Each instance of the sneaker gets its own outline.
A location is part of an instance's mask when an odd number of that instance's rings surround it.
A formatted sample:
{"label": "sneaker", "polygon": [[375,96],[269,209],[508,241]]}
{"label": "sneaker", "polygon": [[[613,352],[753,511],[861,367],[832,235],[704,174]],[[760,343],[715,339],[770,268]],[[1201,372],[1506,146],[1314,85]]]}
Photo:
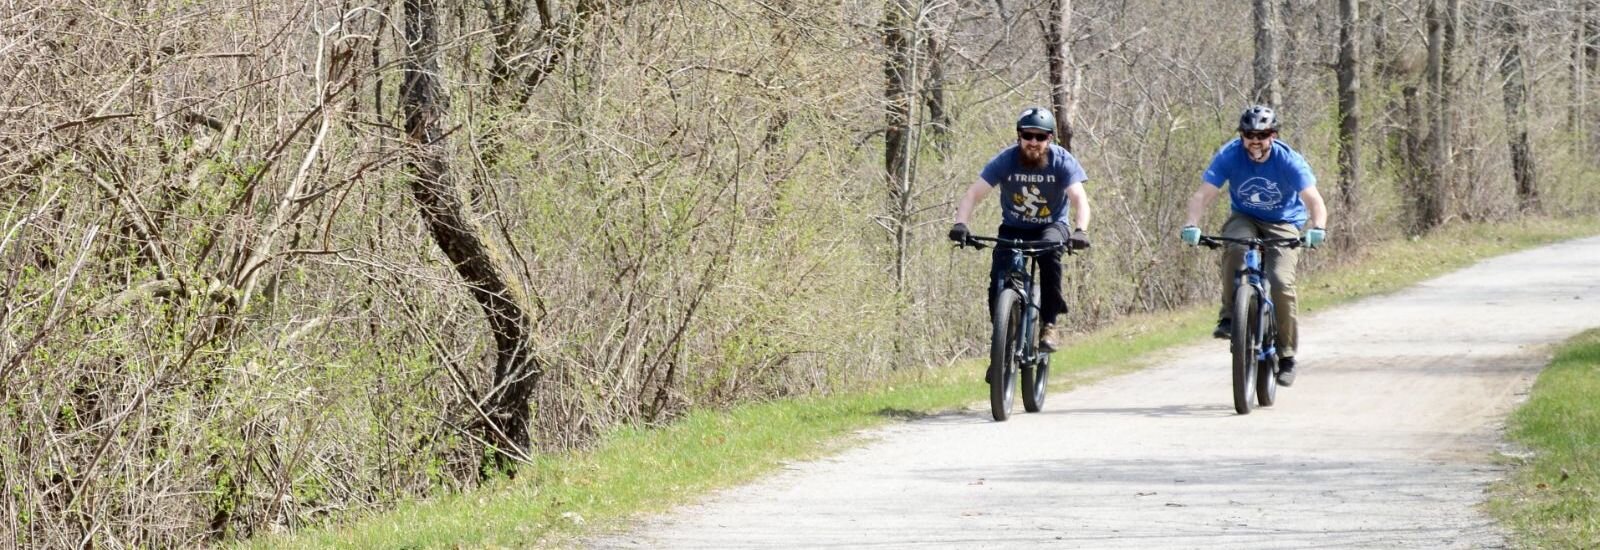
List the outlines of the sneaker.
{"label": "sneaker", "polygon": [[1213,337],[1217,339],[1231,339],[1232,321],[1228,318],[1220,318],[1213,332]]}
{"label": "sneaker", "polygon": [[1052,352],[1056,350],[1057,343],[1056,334],[1056,324],[1045,324],[1042,329],[1039,338],[1039,349],[1044,352]]}
{"label": "sneaker", "polygon": [[1296,376],[1295,369],[1296,359],[1292,357],[1280,358],[1278,367],[1277,382],[1280,386],[1287,387],[1292,386]]}

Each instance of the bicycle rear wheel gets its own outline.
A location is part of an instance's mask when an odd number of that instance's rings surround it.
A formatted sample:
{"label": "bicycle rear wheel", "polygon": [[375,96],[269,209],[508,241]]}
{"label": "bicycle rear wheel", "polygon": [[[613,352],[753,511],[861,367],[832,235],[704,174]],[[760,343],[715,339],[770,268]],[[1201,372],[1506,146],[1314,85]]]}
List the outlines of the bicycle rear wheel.
{"label": "bicycle rear wheel", "polygon": [[991,341],[991,361],[989,374],[991,410],[994,421],[1004,421],[1009,418],[1013,405],[1015,380],[1018,369],[1018,351],[1021,338],[1021,330],[1023,301],[1019,293],[1012,289],[1005,289],[997,297],[993,325],[993,333]]}
{"label": "bicycle rear wheel", "polygon": [[1036,365],[1021,368],[1021,383],[1024,408],[1026,412],[1032,413],[1041,412],[1045,400],[1050,364],[1050,353],[1040,353]]}
{"label": "bicycle rear wheel", "polygon": [[[1263,362],[1257,364],[1256,384],[1257,404],[1261,407],[1268,407],[1275,404],[1277,387],[1275,374],[1278,358],[1275,352]],[[1271,314],[1264,312],[1258,317],[1262,318],[1259,325],[1265,328],[1262,332],[1262,347],[1273,344],[1276,337],[1275,323]]]}
{"label": "bicycle rear wheel", "polygon": [[1239,284],[1235,294],[1235,303],[1233,311],[1232,352],[1232,378],[1233,400],[1236,412],[1241,415],[1250,413],[1255,398],[1257,373],[1257,354],[1256,345],[1260,328],[1259,307],[1254,286]]}

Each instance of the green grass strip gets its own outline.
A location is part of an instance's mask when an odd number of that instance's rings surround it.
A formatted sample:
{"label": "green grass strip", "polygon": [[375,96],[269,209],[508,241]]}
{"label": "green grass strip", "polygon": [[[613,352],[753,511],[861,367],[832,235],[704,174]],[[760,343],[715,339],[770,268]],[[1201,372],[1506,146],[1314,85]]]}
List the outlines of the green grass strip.
{"label": "green grass strip", "polygon": [[[243,544],[263,548],[348,547],[377,548],[498,547],[567,546],[577,537],[622,527],[629,518],[689,502],[713,490],[749,482],[776,470],[785,462],[822,456],[857,441],[854,432],[912,415],[959,409],[983,401],[986,415],[986,388],[981,381],[982,358],[945,368],[902,373],[874,388],[856,392],[745,405],[726,411],[697,411],[663,428],[618,428],[587,450],[544,456],[515,480],[495,482],[472,492],[401,504],[391,511],[334,525],[278,536],[259,537]],[[1600,233],[1600,219],[1556,221],[1547,220],[1452,227],[1423,239],[1388,242],[1369,247],[1361,257],[1301,281],[1302,310],[1312,311],[1359,298],[1397,290],[1494,255],[1561,240]],[[1181,311],[1129,317],[1074,340],[1054,357],[1053,393],[1143,366],[1149,352],[1208,338],[1215,313],[1214,305],[1198,305]]]}
{"label": "green grass strip", "polygon": [[1533,451],[1532,459],[1520,465],[1509,479],[1497,485],[1488,508],[1516,533],[1518,547],[1539,548],[1600,548],[1600,329],[1593,329],[1569,340],[1537,379],[1530,400],[1510,416],[1509,432],[1513,440]]}

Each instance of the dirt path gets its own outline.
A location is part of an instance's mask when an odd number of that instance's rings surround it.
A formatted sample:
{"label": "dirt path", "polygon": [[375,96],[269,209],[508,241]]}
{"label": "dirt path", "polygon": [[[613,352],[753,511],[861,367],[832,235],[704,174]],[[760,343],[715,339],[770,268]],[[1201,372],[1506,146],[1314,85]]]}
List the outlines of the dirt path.
{"label": "dirt path", "polygon": [[1389,296],[1373,298],[1303,319],[1302,373],[1294,388],[1279,390],[1280,404],[1242,417],[1232,412],[1226,346],[1220,340],[1176,350],[1157,367],[1051,397],[1043,414],[1020,414],[1004,424],[989,421],[986,406],[871,432],[873,443],[824,460],[795,465],[765,481],[720,493],[672,514],[647,520],[637,531],[589,542],[601,547],[762,548],[821,547],[1009,547],[1040,546],[1112,548],[1195,547],[1303,548],[1500,547],[1505,536],[1479,508],[1487,484],[1502,474],[1493,461],[1502,422],[1547,360],[1547,345],[1600,323],[1600,237],[1504,256]]}

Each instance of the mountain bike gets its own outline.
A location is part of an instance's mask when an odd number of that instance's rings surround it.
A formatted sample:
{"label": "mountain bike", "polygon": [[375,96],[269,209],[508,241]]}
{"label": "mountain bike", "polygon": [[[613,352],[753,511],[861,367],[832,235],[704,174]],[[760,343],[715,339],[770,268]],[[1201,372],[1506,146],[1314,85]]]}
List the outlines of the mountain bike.
{"label": "mountain bike", "polygon": [[985,378],[989,384],[991,411],[994,421],[1005,421],[1011,416],[1017,379],[1019,374],[1024,408],[1027,412],[1040,412],[1044,403],[1050,366],[1050,353],[1039,350],[1040,314],[1040,292],[1035,282],[1039,274],[1035,257],[1057,250],[1074,251],[1066,242],[1013,240],[971,235],[963,245],[981,249],[992,246],[1013,252],[1006,275],[996,282],[999,288],[990,290],[994,293],[990,363]]}
{"label": "mountain bike", "polygon": [[1271,293],[1271,286],[1262,269],[1262,249],[1267,248],[1299,248],[1303,242],[1300,238],[1232,238],[1217,236],[1201,236],[1198,244],[1214,249],[1231,244],[1244,245],[1245,252],[1235,274],[1235,292],[1232,318],[1233,324],[1231,341],[1233,398],[1236,413],[1250,414],[1253,402],[1263,407],[1272,406],[1276,400],[1277,385],[1275,380],[1279,357],[1276,342],[1277,330]]}

